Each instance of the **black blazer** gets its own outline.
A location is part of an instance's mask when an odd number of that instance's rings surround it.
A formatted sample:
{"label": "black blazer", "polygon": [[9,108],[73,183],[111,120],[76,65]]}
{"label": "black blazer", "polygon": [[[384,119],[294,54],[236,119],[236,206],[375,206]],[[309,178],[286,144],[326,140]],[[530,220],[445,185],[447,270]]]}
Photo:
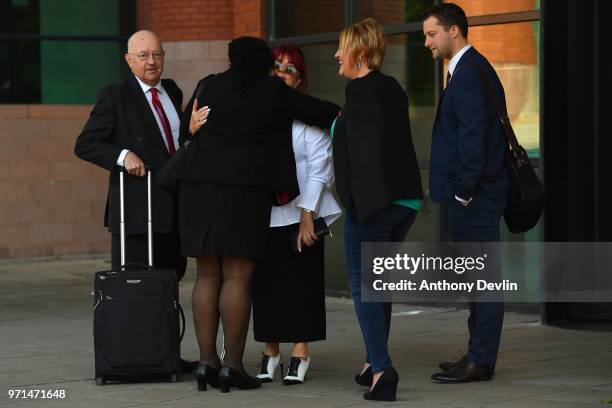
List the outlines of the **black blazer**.
{"label": "black blazer", "polygon": [[[207,123],[201,128],[182,162],[181,179],[204,183],[261,187],[277,191],[298,191],[291,135],[292,120],[297,119],[307,124],[328,129],[340,110],[338,105],[323,101],[290,88],[277,77],[254,78],[247,92],[237,86],[238,75],[230,68],[225,72],[209,76],[200,81],[196,89],[201,86],[202,97],[198,99],[198,106],[208,105],[211,109]],[[184,112],[181,135],[187,137],[189,119],[194,99],[193,95]]]}
{"label": "black blazer", "polygon": [[403,89],[394,78],[375,70],[364,77],[352,80],[347,84],[345,92],[346,102],[334,131],[333,147],[336,188],[342,204],[357,221],[361,222],[398,199],[411,199],[423,197],[419,168],[412,141],[408,110],[408,99]]}
{"label": "black blazer", "polygon": [[[154,115],[143,91],[135,77],[131,75],[120,84],[107,86],[99,92],[97,101],[81,133],[76,140],[75,153],[79,158],[93,163],[110,171],[109,186],[105,215],[105,224],[111,232],[118,233],[120,212],[119,201],[119,173],[116,161],[123,149],[129,149],[138,155],[154,174],[170,157]],[[125,174],[125,206],[126,234],[147,233],[146,188],[146,179]],[[155,233],[170,233],[173,229],[173,216],[176,210],[173,196],[160,188],[155,182],[153,177],[152,192],[153,224]],[[180,118],[183,93],[173,80],[162,79],[162,86],[167,92]]]}

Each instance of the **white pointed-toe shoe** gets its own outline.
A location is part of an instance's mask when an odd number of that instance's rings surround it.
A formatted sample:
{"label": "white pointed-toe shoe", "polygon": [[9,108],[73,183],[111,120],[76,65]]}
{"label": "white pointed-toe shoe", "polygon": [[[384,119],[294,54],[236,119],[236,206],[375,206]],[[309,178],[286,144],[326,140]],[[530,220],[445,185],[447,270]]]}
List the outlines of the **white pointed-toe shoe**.
{"label": "white pointed-toe shoe", "polygon": [[[256,377],[260,379],[263,382],[272,382],[273,380],[274,374],[281,360],[280,352],[277,356],[269,356],[262,353],[262,359],[260,365],[261,369],[260,373]],[[282,371],[282,363],[281,365],[281,373]]]}
{"label": "white pointed-toe shoe", "polygon": [[304,382],[306,374],[308,370],[310,361],[310,357],[305,359],[298,357],[291,357],[289,363],[287,374],[283,380],[283,384],[286,385],[302,384]]}

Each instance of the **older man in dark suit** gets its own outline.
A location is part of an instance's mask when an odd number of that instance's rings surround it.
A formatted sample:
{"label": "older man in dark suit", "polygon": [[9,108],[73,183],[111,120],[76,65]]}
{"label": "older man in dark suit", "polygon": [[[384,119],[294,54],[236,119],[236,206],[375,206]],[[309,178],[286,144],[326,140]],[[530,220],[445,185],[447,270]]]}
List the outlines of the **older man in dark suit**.
{"label": "older man in dark suit", "polygon": [[[125,179],[126,263],[148,263],[145,164],[153,173],[162,167],[179,146],[178,140],[183,93],[172,79],[161,79],[164,63],[164,50],[157,36],[152,31],[142,30],[132,35],[128,41],[128,48],[125,59],[133,74],[121,83],[104,87],[99,93],[97,103],[76,142],[75,155],[110,171],[109,186],[105,215],[105,223],[112,235],[112,268],[121,267],[119,228],[120,209],[119,202],[119,167],[123,166],[130,176]],[[177,269],[179,280],[185,274],[186,258],[181,256],[177,216],[177,197],[162,190],[156,183],[152,183],[153,239],[154,266]],[[196,367],[183,364],[187,372]]]}
{"label": "older man in dark suit", "polygon": [[[494,85],[499,102],[505,106],[505,97],[502,85],[492,66],[467,40],[468,28],[466,16],[461,8],[451,3],[444,3],[430,9],[424,16],[423,25],[426,47],[430,49],[435,59],[449,59],[449,66],[445,90],[439,103],[433,131],[430,172],[430,193],[433,200],[447,206],[454,242],[496,242],[500,240],[499,221],[507,202],[507,177],[504,165],[506,143],[503,130],[487,93],[487,89],[480,72],[484,72]],[[495,301],[483,302],[471,302],[468,324],[470,335],[468,353],[453,363],[440,363],[443,372],[432,375],[432,379],[448,383],[467,382],[492,379],[500,341],[504,310],[503,302]]]}

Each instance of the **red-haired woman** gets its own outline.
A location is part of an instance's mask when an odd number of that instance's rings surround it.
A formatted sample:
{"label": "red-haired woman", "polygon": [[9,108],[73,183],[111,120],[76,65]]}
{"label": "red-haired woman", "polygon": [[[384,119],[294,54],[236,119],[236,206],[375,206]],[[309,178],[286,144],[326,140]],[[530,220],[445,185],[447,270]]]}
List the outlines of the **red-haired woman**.
{"label": "red-haired woman", "polygon": [[[279,343],[285,342],[294,343],[283,384],[299,384],[303,382],[310,362],[308,342],[324,340],[326,331],[324,287],[324,246],[323,237],[318,238],[315,233],[314,220],[321,217],[328,226],[341,215],[341,210],[330,191],[333,179],[331,140],[327,132],[294,120],[292,126],[292,142],[300,194],[296,197],[289,197],[278,193],[279,205],[272,208],[268,248],[265,261],[258,264],[254,279],[253,296],[254,340],[266,343],[261,363],[261,372],[257,377],[266,382],[273,381],[274,374],[281,361]],[[307,74],[303,54],[298,47],[291,45],[281,45],[272,50],[275,61],[274,73],[289,86],[304,92],[306,86]]]}

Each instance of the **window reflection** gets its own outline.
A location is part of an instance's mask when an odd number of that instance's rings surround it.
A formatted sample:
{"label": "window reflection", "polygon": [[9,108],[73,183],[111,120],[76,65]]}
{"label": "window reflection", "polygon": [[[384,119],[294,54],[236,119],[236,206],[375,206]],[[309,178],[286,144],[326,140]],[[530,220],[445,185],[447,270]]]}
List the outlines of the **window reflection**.
{"label": "window reflection", "polygon": [[[127,71],[126,64],[121,60],[125,43],[116,39],[91,41],[81,36],[126,36],[128,32],[131,1],[123,0],[105,1],[83,0],[41,1],[13,0],[0,2],[0,33],[6,34],[0,42],[0,103],[78,104],[95,102],[96,94],[101,86],[118,81]],[[74,41],[35,38],[39,36],[72,36]],[[20,38],[23,33],[33,35],[33,39]]]}
{"label": "window reflection", "polygon": [[367,17],[371,17],[375,19],[383,25],[392,25],[420,21],[421,15],[425,10],[433,5],[433,0],[353,0],[353,15],[355,21],[359,21]]}
{"label": "window reflection", "polygon": [[470,27],[468,36],[470,43],[489,60],[496,70],[505,89],[508,113],[513,127],[519,141],[532,157],[539,157],[539,121],[540,117],[539,82],[539,49],[540,45],[539,22],[518,23],[486,26]]}
{"label": "window reflection", "polygon": [[491,14],[505,13],[525,11],[535,10],[540,8],[540,0],[473,0],[452,0],[451,2],[461,7],[465,12],[468,17],[473,16]]}
{"label": "window reflection", "polygon": [[273,0],[271,3],[271,9],[272,19],[270,27],[270,34],[272,38],[280,38],[339,31],[345,26],[345,0]]}

